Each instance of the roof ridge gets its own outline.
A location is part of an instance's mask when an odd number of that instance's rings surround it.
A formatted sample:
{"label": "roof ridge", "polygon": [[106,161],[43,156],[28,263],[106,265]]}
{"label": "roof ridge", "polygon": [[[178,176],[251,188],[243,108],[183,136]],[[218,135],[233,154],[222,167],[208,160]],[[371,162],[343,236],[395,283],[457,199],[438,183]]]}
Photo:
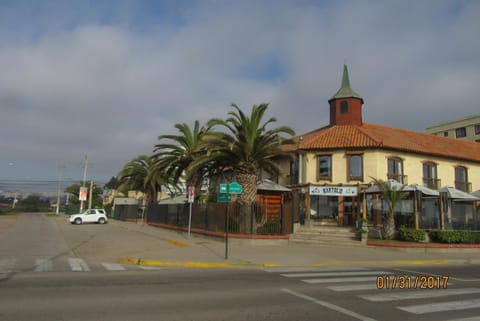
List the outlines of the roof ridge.
{"label": "roof ridge", "polygon": [[364,135],[371,139],[375,144],[379,147],[383,146],[383,140],[378,140],[373,137],[372,136],[372,135],[364,131],[362,127],[364,125],[359,125],[361,126],[355,126],[357,129],[359,131]]}

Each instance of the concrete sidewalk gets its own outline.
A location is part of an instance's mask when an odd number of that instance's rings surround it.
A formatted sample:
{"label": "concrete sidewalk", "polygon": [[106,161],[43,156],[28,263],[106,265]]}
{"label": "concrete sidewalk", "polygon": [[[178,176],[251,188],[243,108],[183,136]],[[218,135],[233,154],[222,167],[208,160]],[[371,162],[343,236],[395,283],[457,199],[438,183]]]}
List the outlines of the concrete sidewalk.
{"label": "concrete sidewalk", "polygon": [[225,259],[226,250],[225,239],[208,237],[192,233],[188,240],[187,233],[149,226],[143,223],[135,223],[112,220],[108,223],[135,232],[141,233],[163,240],[161,247],[142,252],[143,257],[123,257],[118,260],[124,264],[134,264],[156,266],[171,266],[213,268],[238,267],[274,267],[353,266],[361,266],[390,265],[394,266],[424,264],[480,264],[480,249],[471,249],[391,248],[367,246],[363,247],[344,247],[291,243],[286,240],[267,240],[229,239],[228,246],[228,259]]}

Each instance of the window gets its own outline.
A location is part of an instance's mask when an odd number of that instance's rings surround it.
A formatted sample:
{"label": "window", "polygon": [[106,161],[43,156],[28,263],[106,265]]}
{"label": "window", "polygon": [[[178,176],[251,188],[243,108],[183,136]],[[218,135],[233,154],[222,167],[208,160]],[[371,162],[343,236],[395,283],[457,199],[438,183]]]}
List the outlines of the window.
{"label": "window", "polygon": [[298,160],[295,160],[290,162],[290,184],[297,184],[298,182],[299,171]]}
{"label": "window", "polygon": [[431,162],[427,162],[423,163],[423,182],[424,186],[425,186],[432,189],[438,189],[440,186],[440,182],[438,178],[437,177],[437,166],[435,163]]}
{"label": "window", "polygon": [[352,155],[347,155],[347,169],[348,173],[347,178],[348,181],[353,180],[358,180],[363,181],[363,157],[362,155],[354,154],[350,154]]}
{"label": "window", "polygon": [[319,156],[318,157],[318,180],[331,180],[332,176],[332,166],[331,155],[321,155]]}
{"label": "window", "polygon": [[444,131],[443,134],[444,137],[448,137],[448,131]]}
{"label": "window", "polygon": [[397,157],[392,157],[388,159],[388,167],[387,178],[389,179],[393,179],[399,182],[399,183],[406,184],[406,178],[404,174],[403,176],[403,160]]}
{"label": "window", "polygon": [[468,193],[470,192],[469,182],[468,181],[468,175],[467,168],[462,166],[459,166],[455,167],[455,188]]}
{"label": "window", "polygon": [[475,136],[476,135],[480,135],[480,124],[476,124],[474,127]]}
{"label": "window", "polygon": [[342,101],[340,105],[340,111],[343,115],[344,114],[348,113],[348,102],[346,101]]}
{"label": "window", "polygon": [[466,137],[466,128],[464,127],[460,127],[462,128],[458,128],[455,130],[456,134],[456,138],[461,138]]}

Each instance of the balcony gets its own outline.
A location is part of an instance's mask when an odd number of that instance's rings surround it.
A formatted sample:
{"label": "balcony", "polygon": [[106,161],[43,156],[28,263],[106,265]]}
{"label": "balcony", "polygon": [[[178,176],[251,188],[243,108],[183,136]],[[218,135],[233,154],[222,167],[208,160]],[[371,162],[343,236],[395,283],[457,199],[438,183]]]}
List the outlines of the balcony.
{"label": "balcony", "polygon": [[462,191],[467,193],[471,193],[472,185],[471,187],[471,182],[457,181],[455,181],[455,188]]}
{"label": "balcony", "polygon": [[391,179],[395,180],[400,183],[403,184],[408,184],[407,179],[407,175],[396,174],[392,174],[388,173],[387,175],[387,179]]}
{"label": "balcony", "polygon": [[423,184],[424,186],[434,190],[438,190],[439,189],[441,185],[441,181],[440,179],[432,178],[423,178]]}

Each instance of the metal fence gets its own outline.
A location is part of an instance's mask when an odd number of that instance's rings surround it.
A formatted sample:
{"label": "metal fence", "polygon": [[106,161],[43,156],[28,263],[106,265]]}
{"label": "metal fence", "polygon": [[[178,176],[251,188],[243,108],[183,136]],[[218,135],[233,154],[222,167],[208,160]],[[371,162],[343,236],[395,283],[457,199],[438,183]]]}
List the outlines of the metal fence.
{"label": "metal fence", "polygon": [[[292,226],[291,203],[289,202],[281,205],[277,213],[273,214],[270,212],[266,216],[266,209],[264,205],[255,202],[249,209],[237,203],[221,203],[209,202],[205,203],[198,203],[192,204],[192,219],[191,228],[217,232],[225,232],[227,214],[229,219],[229,232],[235,234],[266,235],[282,235],[292,233]],[[160,223],[175,226],[184,227],[188,227],[189,211],[189,204],[154,204],[147,209],[146,215],[147,223]]]}

